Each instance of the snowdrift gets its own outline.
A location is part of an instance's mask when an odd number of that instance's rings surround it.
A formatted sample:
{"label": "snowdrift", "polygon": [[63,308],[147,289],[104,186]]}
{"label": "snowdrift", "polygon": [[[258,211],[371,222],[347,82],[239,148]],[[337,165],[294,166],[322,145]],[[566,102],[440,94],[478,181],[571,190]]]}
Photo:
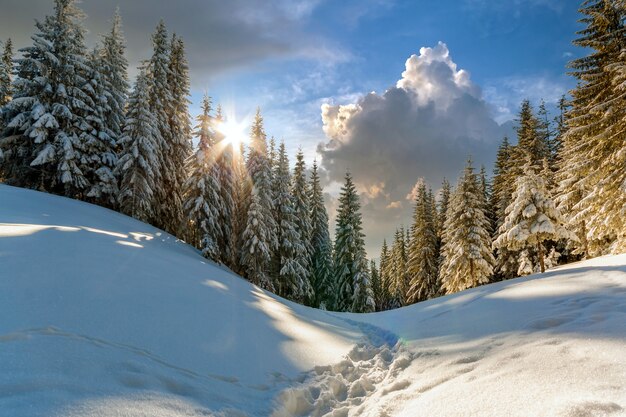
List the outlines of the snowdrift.
{"label": "snowdrift", "polygon": [[626,415],[626,256],[605,257],[552,270],[548,273],[486,286],[390,312],[362,315],[330,313],[296,305],[256,288],[240,278],[202,258],[197,251],[158,229],[105,209],[64,198],[0,185],[0,416],[291,416],[295,415],[332,416],[556,415],[571,416]]}

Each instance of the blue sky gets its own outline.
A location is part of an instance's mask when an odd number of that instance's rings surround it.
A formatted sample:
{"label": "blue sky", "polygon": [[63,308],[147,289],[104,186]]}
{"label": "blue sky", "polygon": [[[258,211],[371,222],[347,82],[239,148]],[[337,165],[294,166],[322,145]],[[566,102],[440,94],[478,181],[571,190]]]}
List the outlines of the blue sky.
{"label": "blue sky", "polygon": [[[444,176],[454,182],[467,157],[471,155],[477,165],[485,164],[489,170],[502,135],[510,134],[520,100],[527,98],[536,104],[543,97],[550,107],[575,84],[566,73],[566,64],[571,58],[585,53],[571,44],[581,26],[577,23],[579,2],[572,0],[442,0],[436,1],[382,0],[229,0],[179,0],[175,2],[100,0],[84,0],[81,5],[87,14],[88,41],[92,46],[107,29],[115,6],[120,6],[128,45],[128,55],[133,67],[150,56],[150,36],[159,19],[164,18],[169,29],[185,38],[192,76],[192,112],[195,116],[204,90],[239,118],[251,117],[257,106],[261,106],[269,135],[285,140],[290,156],[301,146],[309,162],[316,156],[321,162],[327,182],[329,213],[333,216],[338,183],[349,168],[362,194],[364,223],[370,255],[375,256],[384,237],[391,237],[397,225],[409,223],[412,204],[410,197],[413,186],[420,177],[437,191]],[[52,0],[0,0],[0,40],[11,36],[18,47],[26,45],[34,29],[33,19],[41,18],[52,10]]]}

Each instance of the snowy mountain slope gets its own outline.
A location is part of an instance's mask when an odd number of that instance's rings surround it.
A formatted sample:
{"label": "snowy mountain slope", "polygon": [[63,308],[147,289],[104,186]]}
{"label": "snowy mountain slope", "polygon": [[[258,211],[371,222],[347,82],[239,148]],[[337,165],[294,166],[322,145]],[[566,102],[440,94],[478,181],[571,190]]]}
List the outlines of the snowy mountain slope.
{"label": "snowy mountain slope", "polygon": [[435,416],[446,415],[577,416],[626,415],[626,255],[601,258],[552,270],[540,277],[534,276],[486,286],[390,312],[362,315],[329,313],[302,307],[268,294],[201,258],[195,250],[154,228],[111,211],[68,199],[0,185],[0,416],[181,416],[232,415]]}

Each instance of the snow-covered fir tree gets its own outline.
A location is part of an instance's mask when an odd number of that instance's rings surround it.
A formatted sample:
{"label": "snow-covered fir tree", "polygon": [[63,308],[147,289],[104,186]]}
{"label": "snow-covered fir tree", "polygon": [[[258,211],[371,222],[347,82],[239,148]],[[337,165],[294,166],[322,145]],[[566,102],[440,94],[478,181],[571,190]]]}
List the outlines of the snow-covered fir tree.
{"label": "snow-covered fir tree", "polygon": [[[4,106],[11,100],[12,94],[12,83],[13,61],[13,49],[10,37],[3,45],[0,41],[0,46],[2,49],[2,55],[0,58],[0,107]],[[0,127],[2,127],[1,123]]]}
{"label": "snow-covered fir tree", "polygon": [[381,311],[389,308],[390,289],[391,285],[390,278],[390,251],[386,239],[384,239],[379,260],[379,270],[378,268],[381,284],[380,300],[375,300],[377,308]]}
{"label": "snow-covered fir tree", "polygon": [[290,191],[291,183],[289,163],[285,148],[284,141],[279,145],[278,156],[278,164],[275,168],[274,177],[274,210],[277,227],[277,237],[278,245],[274,255],[278,261],[278,273],[274,278],[274,287],[279,295],[300,302],[312,298],[313,292],[308,278],[307,263],[305,259],[307,255],[303,239],[298,228],[295,206],[296,202]]}
{"label": "snow-covered fir tree", "polygon": [[220,214],[222,202],[220,191],[219,171],[216,161],[216,146],[215,133],[213,129],[213,119],[211,115],[211,102],[209,97],[205,95],[201,106],[202,112],[197,118],[197,125],[194,134],[198,141],[198,146],[195,153],[187,160],[187,171],[189,175],[184,185],[184,199],[183,208],[186,220],[186,235],[188,242],[201,250],[204,256],[218,262],[222,262],[221,251],[219,243],[222,239],[222,229],[220,223]]}
{"label": "snow-covered fir tree", "polygon": [[151,112],[149,100],[149,81],[143,69],[137,78],[134,89],[129,99],[126,120],[123,134],[119,141],[121,149],[120,156],[116,168],[116,173],[120,179],[120,191],[118,197],[120,211],[137,219],[146,222],[154,216],[154,201],[158,184],[156,180],[160,165],[157,154],[158,144],[161,140],[155,115]]}
{"label": "snow-covered fir tree", "polygon": [[151,223],[162,229],[170,231],[170,226],[173,222],[171,208],[168,209],[170,188],[175,176],[173,166],[168,157],[170,153],[171,133],[169,122],[169,118],[172,111],[172,95],[169,84],[169,68],[170,54],[167,29],[163,20],[160,20],[152,37],[153,53],[147,65],[147,72],[149,84],[150,108],[156,119],[156,126],[160,134],[156,150],[156,155],[159,162],[158,175],[155,179],[157,185],[155,199],[155,211]]}
{"label": "snow-covered fir tree", "polygon": [[293,197],[296,228],[299,232],[302,243],[304,249],[303,256],[299,258],[302,267],[305,271],[305,279],[310,282],[310,278],[312,271],[311,257],[313,252],[311,244],[311,237],[310,198],[309,186],[306,176],[306,164],[304,160],[304,155],[301,148],[296,155],[296,162],[292,178],[291,193]]}
{"label": "snow-covered fir tree", "polygon": [[437,282],[438,278],[437,241],[435,226],[435,214],[423,179],[418,185],[411,231],[412,236],[408,248],[408,255],[407,272],[410,279],[407,298],[409,304],[435,297],[438,291]]}
{"label": "snow-covered fir tree", "polygon": [[524,251],[524,257],[520,262],[519,275],[531,272],[535,269],[527,266],[531,260],[530,250],[536,251],[541,272],[545,272],[544,258],[546,254],[543,242],[550,240],[555,241],[562,239],[569,239],[572,235],[564,226],[565,221],[556,206],[547,188],[545,180],[532,164],[530,157],[524,168],[524,175],[517,180],[512,201],[506,211],[506,219],[499,229],[499,235],[494,242],[494,247],[503,247],[515,251]]}
{"label": "snow-covered fir tree", "polygon": [[169,129],[168,144],[165,155],[167,171],[167,175],[162,183],[166,187],[167,193],[161,212],[161,216],[165,216],[166,225],[165,230],[178,235],[182,224],[183,213],[182,208],[182,192],[186,177],[185,162],[190,156],[192,147],[191,140],[191,120],[188,108],[189,103],[190,85],[188,64],[185,54],[184,41],[179,37],[173,34],[169,48],[170,54],[169,59],[168,86],[171,97],[168,116]]}
{"label": "snow-covered fir tree", "polygon": [[623,218],[624,202],[623,181],[624,169],[615,169],[624,166],[624,102],[623,87],[619,81],[620,69],[623,65],[624,35],[624,2],[604,0],[589,0],[584,3],[580,11],[584,16],[581,21],[585,26],[573,44],[590,50],[589,55],[573,60],[569,65],[578,81],[576,89],[572,90],[571,110],[566,114],[567,130],[562,138],[563,146],[560,158],[558,204],[581,241],[577,252],[587,256],[594,256],[608,252],[613,242],[623,240],[625,227]]}
{"label": "snow-covered fir tree", "polygon": [[444,229],[442,254],[443,260],[440,271],[442,289],[448,294],[477,286],[488,282],[493,273],[494,259],[491,250],[491,238],[488,231],[489,221],[485,215],[479,182],[470,161],[468,161],[467,165],[452,196]]}
{"label": "snow-covered fir tree", "polygon": [[[221,203],[219,206],[219,224],[221,228],[221,239],[217,242],[220,249],[220,261],[230,267],[234,269],[233,258],[235,249],[234,246],[234,235],[235,199],[237,195],[236,172],[235,174],[236,166],[239,162],[235,160],[236,155],[234,151],[233,144],[224,142],[223,134],[219,133],[219,129],[216,130],[216,161],[219,174],[220,194]],[[218,125],[224,121],[220,106],[218,106],[214,121]]]}
{"label": "snow-covered fir tree", "polygon": [[80,168],[82,153],[81,133],[88,127],[85,122],[86,105],[85,78],[88,67],[86,61],[84,40],[83,13],[76,5],[76,0],[55,0],[54,12],[42,22],[35,22],[38,32],[32,37],[33,45],[20,50],[24,56],[17,60],[17,77],[14,83],[14,98],[5,108],[7,124],[1,142],[4,156],[3,170],[10,184],[43,190],[73,197],[81,197],[89,184]]}
{"label": "snow-covered fir tree", "polygon": [[334,275],[337,288],[337,297],[334,308],[341,311],[364,312],[374,311],[375,306],[368,274],[368,266],[365,251],[364,235],[362,231],[362,221],[360,211],[360,201],[351,174],[346,172],[345,181],[340,193],[335,232],[334,259]]}
{"label": "snow-covered fir tree", "polygon": [[370,260],[370,273],[372,289],[375,305],[375,311],[381,311],[382,301],[382,297],[383,289],[379,271],[376,264],[374,260]]}
{"label": "snow-covered fir tree", "polygon": [[85,101],[87,105],[85,116],[85,127],[80,137],[83,150],[80,168],[90,185],[85,194],[87,200],[113,209],[117,202],[118,187],[117,180],[114,174],[114,170],[117,163],[116,142],[119,136],[113,132],[107,122],[107,116],[112,113],[111,103],[113,103],[110,85],[102,76],[103,72],[102,61],[99,52],[96,48],[91,54],[88,64],[87,81],[85,87],[86,96]]}
{"label": "snow-covered fir tree", "polygon": [[389,291],[388,308],[392,309],[400,307],[407,304],[407,298],[409,287],[409,282],[407,266],[408,262],[407,250],[404,227],[396,229],[389,259],[389,265],[388,269],[389,277]]}
{"label": "snow-covered fir tree", "polygon": [[99,71],[108,93],[108,110],[105,115],[105,123],[115,139],[119,138],[123,130],[126,103],[128,98],[129,83],[128,76],[128,62],[125,55],[126,45],[122,29],[122,20],[118,9],[114,15],[111,29],[107,34],[103,36],[102,45],[99,50],[100,59],[100,63]]}
{"label": "snow-covered fir tree", "polygon": [[278,244],[276,236],[277,227],[273,217],[273,202],[270,164],[267,152],[266,136],[263,125],[263,119],[258,108],[252,128],[251,139],[246,167],[248,175],[251,181],[251,187],[247,214],[246,225],[241,238],[242,245],[241,256],[241,264],[248,279],[255,284],[272,291],[274,290],[272,279],[270,275],[272,258]]}
{"label": "snow-covered fir tree", "polygon": [[329,221],[324,202],[324,197],[318,170],[317,162],[314,161],[311,174],[309,191],[311,228],[310,240],[311,252],[311,272],[310,279],[314,295],[313,306],[323,308],[331,308],[335,292],[332,263],[332,244],[329,232]]}
{"label": "snow-covered fir tree", "polygon": [[243,255],[242,250],[244,245],[243,236],[247,223],[252,187],[250,177],[248,176],[245,161],[245,150],[242,143],[238,149],[233,149],[233,175],[234,179],[233,200],[232,231],[231,235],[232,239],[231,247],[232,247],[230,268],[240,275],[245,276],[245,268],[242,262]]}

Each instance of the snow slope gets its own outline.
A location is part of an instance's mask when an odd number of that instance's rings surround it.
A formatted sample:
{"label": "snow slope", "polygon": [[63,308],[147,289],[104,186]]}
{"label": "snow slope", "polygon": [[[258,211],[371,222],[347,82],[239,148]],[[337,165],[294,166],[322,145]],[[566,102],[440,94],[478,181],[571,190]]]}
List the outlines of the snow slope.
{"label": "snow slope", "polygon": [[626,415],[626,256],[601,258],[552,270],[545,274],[489,285],[394,311],[365,315],[329,313],[299,306],[267,293],[200,257],[195,250],[157,229],[108,210],[59,197],[0,185],[0,416],[252,416],[331,415],[335,416],[544,415],[581,416]]}

